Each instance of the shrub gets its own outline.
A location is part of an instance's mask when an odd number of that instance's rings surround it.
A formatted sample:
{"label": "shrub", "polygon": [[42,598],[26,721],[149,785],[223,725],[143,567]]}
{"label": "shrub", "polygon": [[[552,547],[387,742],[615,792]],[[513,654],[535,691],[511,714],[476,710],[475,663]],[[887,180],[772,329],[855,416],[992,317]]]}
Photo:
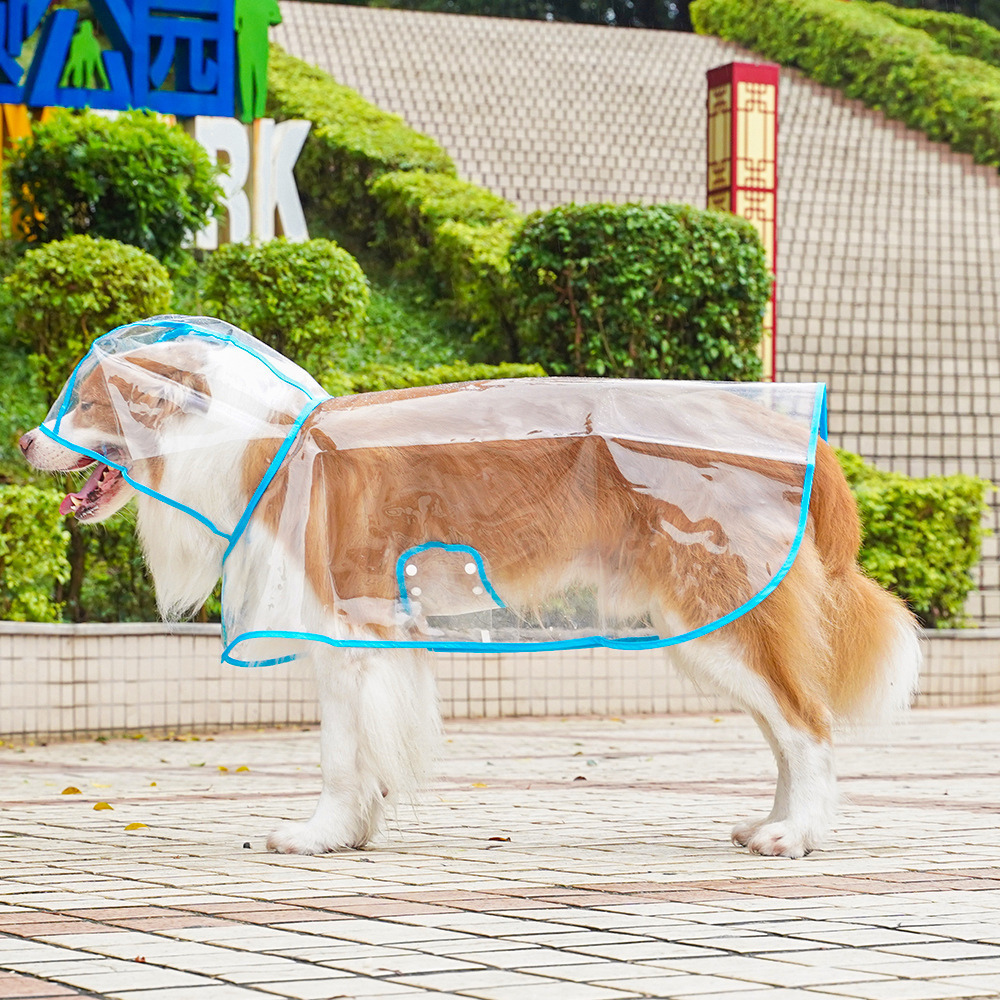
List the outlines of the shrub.
{"label": "shrub", "polygon": [[457,314],[474,325],[478,337],[494,347],[513,353],[511,295],[507,255],[514,236],[524,219],[511,203],[483,188],[448,174],[411,171],[385,174],[371,185],[371,191],[382,211],[372,246],[404,273],[432,273],[439,293],[448,300]]}
{"label": "shrub", "polygon": [[524,360],[538,361],[554,374],[743,380],[760,378],[761,366],[756,352],[762,316],[771,288],[760,239],[751,224],[734,216],[682,206],[595,205],[561,207],[531,215],[510,250],[511,276],[520,295],[517,331]]}
{"label": "shrub", "polygon": [[957,150],[970,153],[980,163],[1000,165],[1000,70],[975,58],[955,54],[928,33],[902,24],[898,15],[888,16],[884,9],[857,2],[845,3],[840,0],[695,0],[690,9],[696,30],[736,42],[780,63],[798,68],[816,81],[835,88]]}
{"label": "shrub", "polygon": [[28,251],[5,281],[16,336],[32,351],[31,360],[41,387],[52,401],[75,364],[86,352],[94,339],[112,328],[169,310],[172,291],[167,270],[144,250],[115,241],[82,235],[41,245]]}
{"label": "shrub", "polygon": [[98,622],[157,621],[159,617],[153,584],[144,560],[134,524],[134,509],[130,506],[126,511],[103,523],[91,525],[75,523],[84,555],[79,581],[73,592],[67,592],[67,610],[75,620]]}
{"label": "shrub", "polygon": [[379,208],[369,192],[369,184],[383,174],[401,170],[422,170],[453,175],[454,163],[433,140],[410,129],[399,116],[381,110],[319,70],[271,46],[268,67],[268,114],[276,119],[305,118],[314,123],[294,171],[306,213],[320,216],[326,225],[347,236],[370,238],[379,215]]}
{"label": "shrub", "polygon": [[864,533],[860,562],[867,574],[906,601],[925,627],[945,627],[962,625],[964,602],[975,585],[971,573],[980,556],[987,491],[992,488],[989,482],[967,475],[940,476],[918,479],[878,470],[849,452],[837,453],[857,500]]}
{"label": "shrub", "polygon": [[180,128],[154,116],[132,111],[111,120],[95,114],[59,111],[46,123],[35,125],[32,137],[17,144],[8,162],[12,206],[17,212],[29,240],[59,240],[75,233],[115,239],[142,248],[161,260],[171,261],[191,235],[204,227],[221,203],[221,190],[216,181],[217,170],[201,146]]}
{"label": "shrub", "polygon": [[327,367],[340,342],[360,336],[369,300],[368,283],[359,265],[349,253],[330,240],[316,239],[294,244],[282,238],[256,246],[229,243],[213,253],[207,262],[204,290],[206,308],[215,315],[246,330],[306,369],[319,371]]}
{"label": "shrub", "polygon": [[0,618],[17,621],[54,622],[60,620],[62,607],[52,597],[55,585],[69,580],[70,568],[66,553],[69,537],[59,513],[61,495],[57,490],[29,485],[0,485]]}
{"label": "shrub", "polygon": [[356,372],[331,372],[324,384],[328,391],[335,395],[369,392],[420,386],[504,378],[542,377],[546,374],[540,365],[506,363],[498,365],[472,364],[462,361],[436,365],[424,369],[418,369],[408,366],[370,365]]}
{"label": "shrub", "polygon": [[975,58],[1000,67],[1000,31],[981,20],[960,14],[934,10],[900,8],[885,2],[870,3],[872,9],[905,26],[922,30],[954,54]]}

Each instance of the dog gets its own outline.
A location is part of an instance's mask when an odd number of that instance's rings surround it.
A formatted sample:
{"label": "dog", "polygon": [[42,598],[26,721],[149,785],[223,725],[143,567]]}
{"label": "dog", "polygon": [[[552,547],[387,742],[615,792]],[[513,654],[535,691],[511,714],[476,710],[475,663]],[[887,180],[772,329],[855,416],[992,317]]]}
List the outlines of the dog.
{"label": "dog", "polygon": [[[293,655],[310,656],[317,668],[321,706],[322,793],[311,820],[281,824],[267,840],[273,852],[311,854],[365,846],[380,829],[387,811],[426,780],[441,726],[429,650],[463,647],[447,624],[496,613],[536,634],[553,628],[568,648],[596,643],[580,637],[576,622],[552,624],[539,610],[550,596],[597,585],[599,620],[641,622],[649,646],[671,636],[689,639],[670,645],[671,659],[695,681],[722,691],[753,716],[775,754],[779,779],[770,814],[735,826],[732,841],[758,854],[798,858],[824,843],[837,807],[831,733],[837,724],[884,717],[908,706],[916,686],[920,655],[915,622],[903,603],[863,575],[856,564],[861,535],[855,503],[832,449],[820,439],[809,473],[783,453],[786,446],[805,455],[810,437],[800,424],[736,392],[693,386],[673,403],[639,380],[538,379],[446,385],[330,399],[296,366],[218,321],[165,317],[139,323],[139,340],[120,339],[80,364],[46,422],[19,440],[26,461],[40,470],[91,470],[87,483],[60,507],[87,523],[105,520],[137,496],[137,528],[164,616],[172,620],[202,606],[224,570],[224,623],[231,662],[272,662]],[[631,436],[602,431],[599,410],[637,429]],[[800,509],[796,552],[778,506]],[[673,440],[682,424],[694,443]]]}

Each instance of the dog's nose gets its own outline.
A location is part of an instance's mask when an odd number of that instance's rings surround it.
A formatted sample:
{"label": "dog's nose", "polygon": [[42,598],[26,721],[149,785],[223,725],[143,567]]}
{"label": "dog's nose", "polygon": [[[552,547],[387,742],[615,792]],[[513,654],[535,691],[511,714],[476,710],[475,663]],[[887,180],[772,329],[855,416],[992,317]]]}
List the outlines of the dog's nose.
{"label": "dog's nose", "polygon": [[19,440],[18,444],[23,454],[26,456],[30,448],[34,438],[34,431],[28,431]]}

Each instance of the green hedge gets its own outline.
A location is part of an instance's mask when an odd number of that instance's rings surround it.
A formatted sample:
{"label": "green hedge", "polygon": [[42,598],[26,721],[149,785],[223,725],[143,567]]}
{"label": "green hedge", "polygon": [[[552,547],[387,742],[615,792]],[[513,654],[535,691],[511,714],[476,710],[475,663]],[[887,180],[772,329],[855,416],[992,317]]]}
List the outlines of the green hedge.
{"label": "green hedge", "polygon": [[507,353],[517,353],[511,338],[511,294],[507,256],[513,238],[524,219],[512,204],[484,188],[446,174],[414,171],[385,174],[371,185],[372,196],[379,202],[382,212],[372,245],[388,260],[400,262],[399,268],[404,274],[421,272],[433,275],[439,293],[450,302],[456,314],[474,325],[478,338]]}
{"label": "green hedge", "polygon": [[143,249],[164,262],[180,260],[181,248],[194,232],[201,230],[220,207],[222,193],[216,179],[219,171],[202,147],[179,126],[169,124],[157,116],[136,111],[123,113],[113,120],[91,112],[78,113],[63,110],[56,112],[48,122],[35,124],[31,137],[17,143],[6,164],[12,208],[19,213],[21,227],[31,241],[60,240],[77,233],[117,240]]}
{"label": "green hedge", "polygon": [[62,493],[55,489],[30,485],[0,485],[0,620],[52,622],[61,620],[62,605],[53,598],[56,585],[69,580],[70,566],[67,554],[69,535],[59,511]]}
{"label": "green hedge", "polygon": [[498,365],[476,364],[458,361],[448,364],[436,365],[426,369],[418,369],[408,366],[370,365],[356,372],[333,372],[324,382],[324,387],[334,395],[343,395],[420,386],[504,378],[540,377],[547,374],[540,365],[506,363]]}
{"label": "green hedge", "polygon": [[401,118],[381,110],[320,71],[272,46],[269,67],[269,113],[278,119],[301,117],[315,122],[295,170],[304,209],[312,224],[343,239],[354,252],[372,251],[402,275],[427,278],[434,291],[496,356],[515,356],[506,253],[523,218],[511,204],[486,189],[456,177],[452,160],[430,139],[409,128]]}
{"label": "green hedge", "polygon": [[757,349],[771,282],[759,236],[752,224],[733,215],[675,205],[604,205],[564,206],[530,216],[510,252],[511,277],[518,294],[517,334],[524,360],[540,360],[553,374],[692,379],[750,380],[762,375]]}
{"label": "green hedge", "polygon": [[837,89],[955,149],[972,154],[977,162],[1000,166],[1000,70],[978,59],[954,53],[923,30],[907,26],[873,5],[839,0],[695,0],[690,9],[696,30],[735,42],[782,64],[797,67],[814,80]]}
{"label": "green hedge", "polygon": [[55,398],[69,374],[95,338],[116,327],[149,316],[168,312],[171,303],[172,285],[167,270],[147,252],[135,246],[108,239],[79,235],[62,240],[45,243],[28,250],[4,282],[4,293],[11,309],[13,338],[31,350],[30,361],[38,377],[38,383],[50,401]]}
{"label": "green hedge", "polygon": [[1000,31],[981,20],[960,14],[933,10],[900,8],[881,0],[867,6],[903,25],[924,31],[954,54],[975,58],[1000,67]]}
{"label": "green hedge", "polygon": [[965,600],[975,585],[971,572],[980,557],[987,492],[993,488],[989,482],[967,475],[939,476],[917,479],[877,470],[852,453],[838,452],[838,456],[857,500],[864,533],[860,562],[867,574],[906,601],[925,627],[954,627],[963,625]]}
{"label": "green hedge", "polygon": [[204,294],[207,311],[243,329],[310,371],[323,371],[344,342],[360,338],[370,298],[368,282],[357,261],[335,242],[321,238],[295,243],[280,238],[258,245],[228,244],[213,253],[206,262]]}
{"label": "green hedge", "polygon": [[454,175],[455,169],[450,157],[431,139],[414,131],[397,115],[383,111],[321,71],[289,55],[277,46],[271,46],[268,68],[268,115],[278,120],[302,118],[314,123],[295,168],[296,179],[306,213],[319,215],[339,233],[368,240],[379,219],[380,207],[370,194],[369,185],[383,174],[403,170],[421,170]]}

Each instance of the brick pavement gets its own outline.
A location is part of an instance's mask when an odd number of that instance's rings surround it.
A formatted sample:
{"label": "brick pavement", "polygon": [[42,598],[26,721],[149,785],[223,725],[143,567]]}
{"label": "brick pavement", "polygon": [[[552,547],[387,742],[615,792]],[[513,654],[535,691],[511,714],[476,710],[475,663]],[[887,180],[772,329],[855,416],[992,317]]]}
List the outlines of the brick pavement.
{"label": "brick pavement", "polygon": [[726,842],[730,824],[767,806],[773,779],[771,756],[747,719],[737,716],[498,720],[450,724],[438,778],[416,809],[406,811],[373,850],[310,858],[268,855],[263,840],[275,820],[308,814],[319,781],[315,732],[250,733],[182,741],[121,741],[0,749],[0,998],[95,996],[139,1000],[456,996],[504,1000],[636,998],[931,1000],[1000,996],[1000,707],[917,711],[900,729],[847,740],[838,752],[845,804],[830,848],[797,862],[753,857]]}

